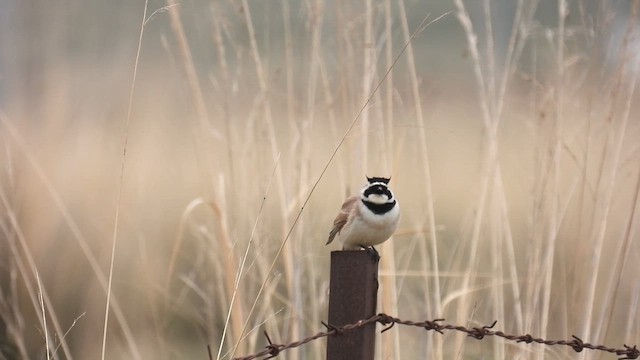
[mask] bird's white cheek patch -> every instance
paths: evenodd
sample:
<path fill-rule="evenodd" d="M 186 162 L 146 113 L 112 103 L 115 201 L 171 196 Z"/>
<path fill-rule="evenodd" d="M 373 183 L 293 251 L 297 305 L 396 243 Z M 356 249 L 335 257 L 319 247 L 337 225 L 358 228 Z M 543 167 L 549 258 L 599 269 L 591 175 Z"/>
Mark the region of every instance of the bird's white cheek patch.
<path fill-rule="evenodd" d="M 387 195 L 375 194 L 370 194 L 367 200 L 375 204 L 383 204 L 387 203 L 388 199 L 389 199 Z"/>

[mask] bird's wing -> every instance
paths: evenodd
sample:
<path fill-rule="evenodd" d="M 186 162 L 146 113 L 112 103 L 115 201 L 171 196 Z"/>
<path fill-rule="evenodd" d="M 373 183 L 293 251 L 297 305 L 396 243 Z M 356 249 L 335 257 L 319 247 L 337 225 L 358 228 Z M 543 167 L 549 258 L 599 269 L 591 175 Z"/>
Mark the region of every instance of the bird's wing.
<path fill-rule="evenodd" d="M 356 203 L 359 198 L 358 196 L 353 196 L 346 199 L 341 208 L 340 212 L 334 220 L 334 226 L 330 232 L 328 240 L 326 244 L 331 243 L 334 239 L 340 232 L 343 227 L 347 223 L 351 210 Z"/>

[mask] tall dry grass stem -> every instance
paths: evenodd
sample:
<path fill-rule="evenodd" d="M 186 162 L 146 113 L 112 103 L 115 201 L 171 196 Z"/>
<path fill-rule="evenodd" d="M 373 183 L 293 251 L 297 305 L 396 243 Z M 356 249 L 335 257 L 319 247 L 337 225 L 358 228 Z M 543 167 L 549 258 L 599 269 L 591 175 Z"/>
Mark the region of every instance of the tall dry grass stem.
<path fill-rule="evenodd" d="M 142 44 L 144 30 L 147 19 L 148 0 L 145 0 L 136 53 L 133 69 L 132 79 L 130 88 L 127 115 L 125 121 L 122 151 L 122 157 L 118 184 L 112 241 L 111 255 L 109 267 L 107 290 L 103 330 L 103 334 L 101 355 L 101 359 L 104 360 L 106 355 L 107 334 L 109 317 L 113 275 L 118 234 L 122 193 L 129 135 L 129 128 L 133 105 L 133 98 L 135 89 L 136 79 Z"/>
<path fill-rule="evenodd" d="M 49 360 L 51 359 L 52 353 L 49 337 L 49 333 L 47 323 L 47 316 L 44 303 L 43 296 L 42 287 L 39 275 L 36 270 L 36 279 L 38 290 L 38 300 L 40 307 L 42 322 L 43 329 L 42 330 L 44 334 L 45 344 L 46 359 Z"/>
<path fill-rule="evenodd" d="M 205 138 L 205 134 L 212 134 L 213 137 L 219 137 L 219 131 L 208 122 L 209 116 L 199 77 L 196 70 L 191 49 L 177 8 L 179 4 L 174 0 L 166 0 L 168 7 L 174 10 L 169 12 L 170 18 L 173 31 L 177 38 L 180 50 L 179 55 L 185 71 L 197 119 L 197 128 L 191 127 L 192 132 L 195 140 L 196 154 L 200 167 L 205 173 L 203 178 L 209 181 L 216 177 L 209 163 L 203 159 L 204 155 L 213 153 L 211 146 L 213 142 L 211 139 Z M 211 190 L 209 186 L 203 186 L 205 193 Z"/>
<path fill-rule="evenodd" d="M 633 49 L 630 44 L 631 40 L 637 33 L 637 23 L 640 4 L 638 1 L 633 1 L 631 15 L 621 47 L 618 67 L 615 76 L 615 86 L 612 92 L 610 106 L 607 116 L 608 134 L 602 161 L 603 170 L 599 179 L 595 213 L 599 215 L 598 219 L 593 222 L 590 234 L 594 242 L 592 250 L 591 272 L 587 285 L 586 301 L 584 310 L 583 337 L 589 338 L 595 335 L 594 341 L 599 341 L 601 336 L 600 323 L 595 323 L 599 326 L 593 331 L 593 320 L 595 316 L 594 308 L 596 299 L 599 271 L 602 267 L 602 256 L 610 214 L 612 206 L 615 183 L 617 179 L 624 140 L 630 115 L 631 106 L 633 102 L 640 63 L 637 58 L 631 63 Z M 623 107 L 621 111 L 616 108 L 620 102 Z M 615 296 L 610 292 L 608 297 Z"/>
<path fill-rule="evenodd" d="M 478 250 L 487 200 L 489 196 L 490 186 L 496 174 L 497 164 L 497 128 L 499 121 L 491 112 L 491 95 L 488 90 L 486 77 L 482 69 L 482 62 L 478 48 L 478 38 L 463 0 L 454 0 L 457 11 L 458 19 L 463 28 L 466 37 L 468 50 L 472 61 L 477 91 L 478 101 L 481 111 L 484 128 L 484 150 L 482 162 L 480 183 L 471 234 L 469 256 L 470 260 L 467 265 L 461 289 L 468 289 L 474 276 L 478 261 Z M 466 297 L 460 302 L 457 317 L 458 321 L 468 321 L 470 305 Z M 462 337 L 456 336 L 458 353 L 461 354 L 465 344 Z"/>
<path fill-rule="evenodd" d="M 253 225 L 250 236 L 239 266 L 236 271 L 236 279 L 233 286 L 232 298 L 231 298 L 221 337 L 219 348 L 216 359 L 220 360 L 223 347 L 233 308 L 242 276 L 249 253 L 250 248 L 253 244 L 257 228 L 271 185 L 273 178 L 274 178 L 276 169 L 279 165 L 280 156 L 277 157 L 272 173 L 268 182 Z M 242 317 L 238 318 L 242 320 Z"/>

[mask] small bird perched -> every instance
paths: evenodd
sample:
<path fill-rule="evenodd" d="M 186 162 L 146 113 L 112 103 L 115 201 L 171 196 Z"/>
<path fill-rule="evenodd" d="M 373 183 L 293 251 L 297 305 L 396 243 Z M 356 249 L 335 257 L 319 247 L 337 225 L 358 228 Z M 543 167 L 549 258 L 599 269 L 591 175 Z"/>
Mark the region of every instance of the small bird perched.
<path fill-rule="evenodd" d="M 335 219 L 333 228 L 330 232 L 327 244 L 331 243 L 338 234 L 344 250 L 365 249 L 371 249 L 377 256 L 377 251 L 372 247 L 389 239 L 396 229 L 400 215 L 399 205 L 388 186 L 390 178 L 377 177 L 367 178 L 368 183 L 361 191 L 360 195 L 347 198 L 342 205 L 341 210 Z"/>

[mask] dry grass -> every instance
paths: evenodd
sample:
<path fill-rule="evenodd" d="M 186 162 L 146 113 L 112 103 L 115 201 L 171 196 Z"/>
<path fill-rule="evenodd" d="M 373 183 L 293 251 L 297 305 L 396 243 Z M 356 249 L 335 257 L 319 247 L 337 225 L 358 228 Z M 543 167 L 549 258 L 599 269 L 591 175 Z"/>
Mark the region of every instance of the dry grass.
<path fill-rule="evenodd" d="M 207 344 L 221 360 L 263 347 L 262 329 L 280 343 L 315 333 L 327 314 L 329 249 L 323 244 L 342 197 L 358 190 L 366 175 L 390 175 L 404 214 L 397 235 L 382 247 L 380 311 L 412 319 L 438 318 L 473 326 L 494 321 L 507 332 L 565 339 L 573 333 L 586 341 L 617 346 L 640 343 L 637 312 L 640 294 L 634 260 L 638 253 L 640 159 L 638 110 L 637 0 L 624 6 L 613 2 L 450 1 L 432 4 L 368 0 L 361 3 L 293 2 L 150 2 L 140 32 L 141 4 L 115 8 L 81 3 L 41 13 L 16 5 L 15 17 L 31 19 L 23 24 L 0 25 L 18 44 L 13 52 L 1 51 L 0 136 L 0 215 L 0 358 L 84 359 L 88 358 L 131 359 L 207 358 Z M 596 358 L 598 354 L 491 340 L 478 342 L 453 334 L 442 336 L 395 327 L 379 339 L 379 359 L 446 358 L 551 359 Z M 286 359 L 324 358 L 323 341 L 286 353 Z M 427 14 L 429 24 L 409 40 Z M 88 26 L 89 18 L 110 20 Z M 139 70 L 132 83 L 134 59 Z M 36 1 L 31 9 L 49 8 Z M 141 34 L 140 56 L 134 51 Z"/>

